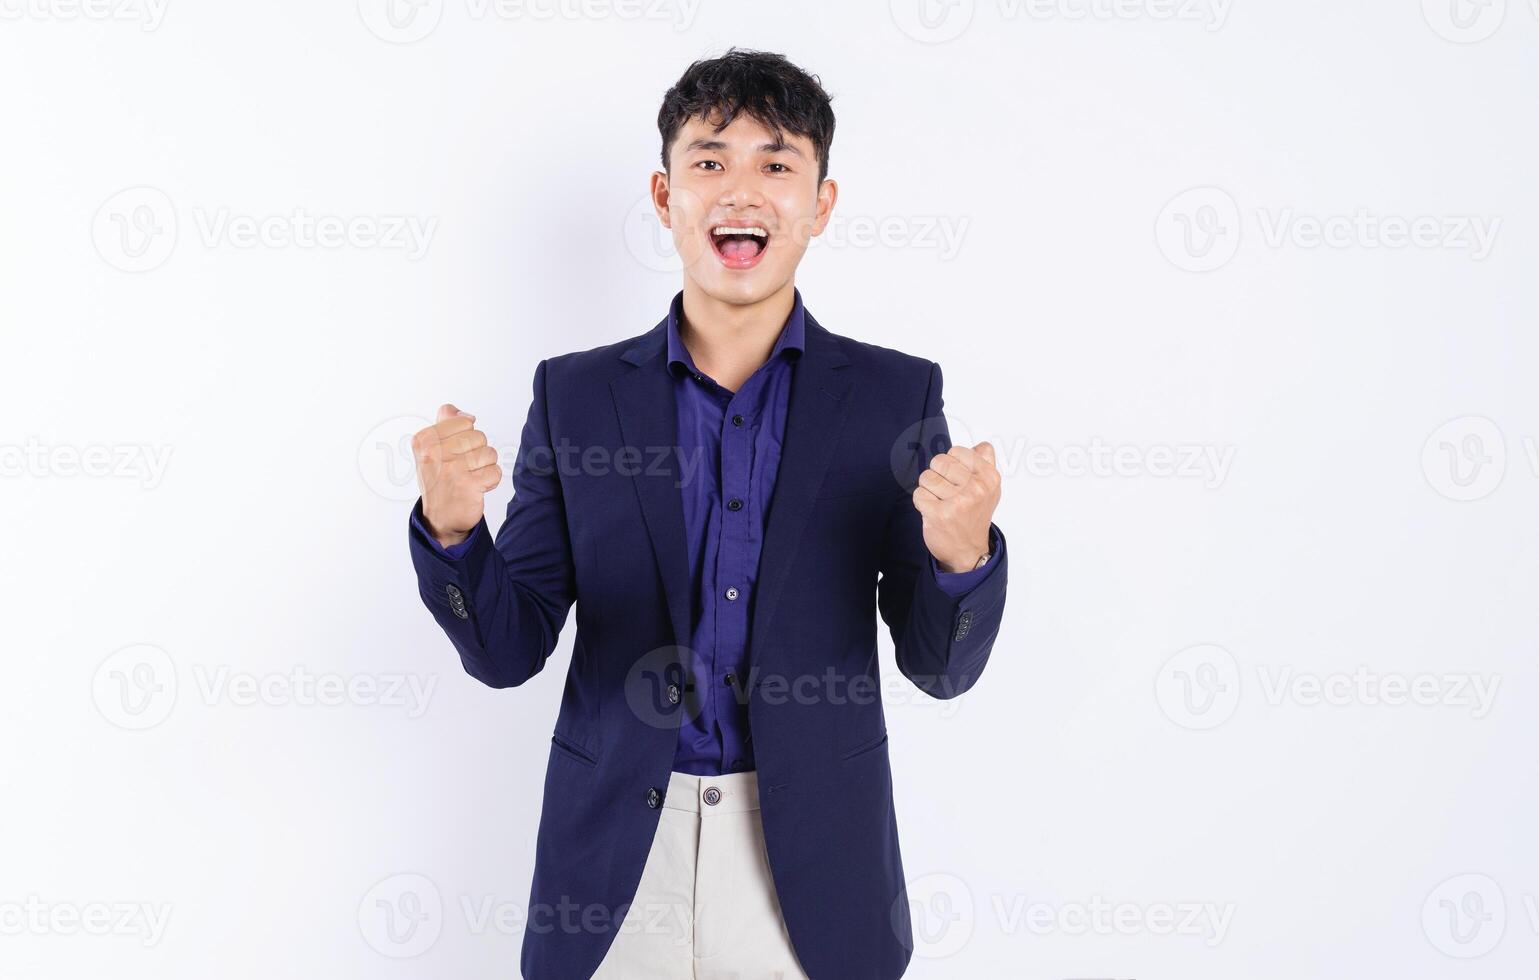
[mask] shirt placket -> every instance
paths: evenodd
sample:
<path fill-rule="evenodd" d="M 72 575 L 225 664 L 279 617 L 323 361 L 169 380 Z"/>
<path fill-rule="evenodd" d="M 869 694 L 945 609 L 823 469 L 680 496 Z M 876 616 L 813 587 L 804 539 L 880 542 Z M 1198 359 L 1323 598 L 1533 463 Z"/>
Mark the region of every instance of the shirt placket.
<path fill-rule="evenodd" d="M 760 387 L 757 376 L 741 386 L 728 403 L 721 422 L 721 548 L 718 626 L 717 677 L 712 679 L 724 710 L 717 713 L 719 718 L 730 717 L 734 724 L 722 727 L 722 769 L 730 772 L 746 761 L 747 748 L 742 742 L 738 695 L 746 646 L 751 571 L 747 566 L 750 543 L 749 522 L 752 518 L 752 489 L 751 481 L 755 419 L 750 407 L 754 391 Z"/>

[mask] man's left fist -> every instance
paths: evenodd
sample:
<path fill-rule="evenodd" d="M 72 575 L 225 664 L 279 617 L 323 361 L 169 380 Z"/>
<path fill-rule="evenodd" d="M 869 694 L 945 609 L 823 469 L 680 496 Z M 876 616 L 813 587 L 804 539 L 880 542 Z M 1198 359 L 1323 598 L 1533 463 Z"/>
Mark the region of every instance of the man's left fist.
<path fill-rule="evenodd" d="M 922 473 L 912 496 L 914 505 L 922 516 L 924 542 L 943 572 L 965 572 L 974 568 L 978 560 L 989 552 L 991 520 L 1001 495 L 1001 478 L 996 468 L 994 449 L 989 442 L 981 442 L 974 447 L 954 446 L 945 453 L 935 455 L 926 471 Z"/>

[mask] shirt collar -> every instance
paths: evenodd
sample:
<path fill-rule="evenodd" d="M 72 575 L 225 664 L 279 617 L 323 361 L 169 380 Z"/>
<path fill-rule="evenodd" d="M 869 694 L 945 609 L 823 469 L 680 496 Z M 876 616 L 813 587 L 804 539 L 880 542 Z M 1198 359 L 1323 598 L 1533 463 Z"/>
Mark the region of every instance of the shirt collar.
<path fill-rule="evenodd" d="M 799 289 L 793 288 L 793 307 L 767 360 L 783 357 L 788 360 L 801 355 L 804 351 L 805 333 L 805 310 Z M 679 326 L 682 320 L 682 306 L 683 292 L 679 291 L 670 305 L 667 323 L 667 344 L 668 368 L 676 377 L 684 373 L 698 373 L 687 348 L 680 337 Z"/>

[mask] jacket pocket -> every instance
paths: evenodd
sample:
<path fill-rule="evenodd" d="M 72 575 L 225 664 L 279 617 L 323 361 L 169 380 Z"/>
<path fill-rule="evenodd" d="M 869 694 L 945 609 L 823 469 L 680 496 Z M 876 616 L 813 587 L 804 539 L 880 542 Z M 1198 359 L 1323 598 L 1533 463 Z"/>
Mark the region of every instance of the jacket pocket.
<path fill-rule="evenodd" d="M 596 767 L 597 759 L 591 752 L 572 741 L 558 734 L 553 734 L 551 740 L 554 747 L 575 760 L 590 767 Z"/>
<path fill-rule="evenodd" d="M 841 760 L 850 760 L 874 751 L 882 747 L 888 741 L 888 733 L 884 730 L 880 735 L 868 740 L 841 754 Z"/>

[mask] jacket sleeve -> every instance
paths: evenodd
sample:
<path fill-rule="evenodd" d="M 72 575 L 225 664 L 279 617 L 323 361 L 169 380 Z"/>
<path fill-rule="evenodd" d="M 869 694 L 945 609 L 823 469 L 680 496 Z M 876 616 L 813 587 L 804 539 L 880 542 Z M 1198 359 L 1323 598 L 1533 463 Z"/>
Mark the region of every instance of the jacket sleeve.
<path fill-rule="evenodd" d="M 921 515 L 913 504 L 911 492 L 933 456 L 952 447 L 942 408 L 942 375 L 939 365 L 932 363 L 928 388 L 918 423 L 905 432 L 916 433 L 904 477 L 910 493 L 899 496 L 887 523 L 878 589 L 878 611 L 892 634 L 899 671 L 919 688 L 937 699 L 948 699 L 964 693 L 976 683 L 986 664 L 1001 623 L 1006 594 L 1008 554 L 1003 533 L 996 525 L 990 525 L 990 539 L 996 550 L 979 582 L 961 595 L 951 595 L 941 587 L 923 539 Z"/>
<path fill-rule="evenodd" d="M 422 600 L 456 647 L 466 672 L 487 685 L 500 688 L 520 685 L 540 671 L 554 648 L 575 597 L 575 578 L 562 491 L 548 423 L 546 389 L 546 362 L 542 361 L 535 370 L 532 401 L 511 476 L 514 492 L 501 527 L 493 539 L 484 517 L 467 540 L 468 550 L 446 552 L 424 533 L 419 497 L 409 522 L 410 550 Z"/>

